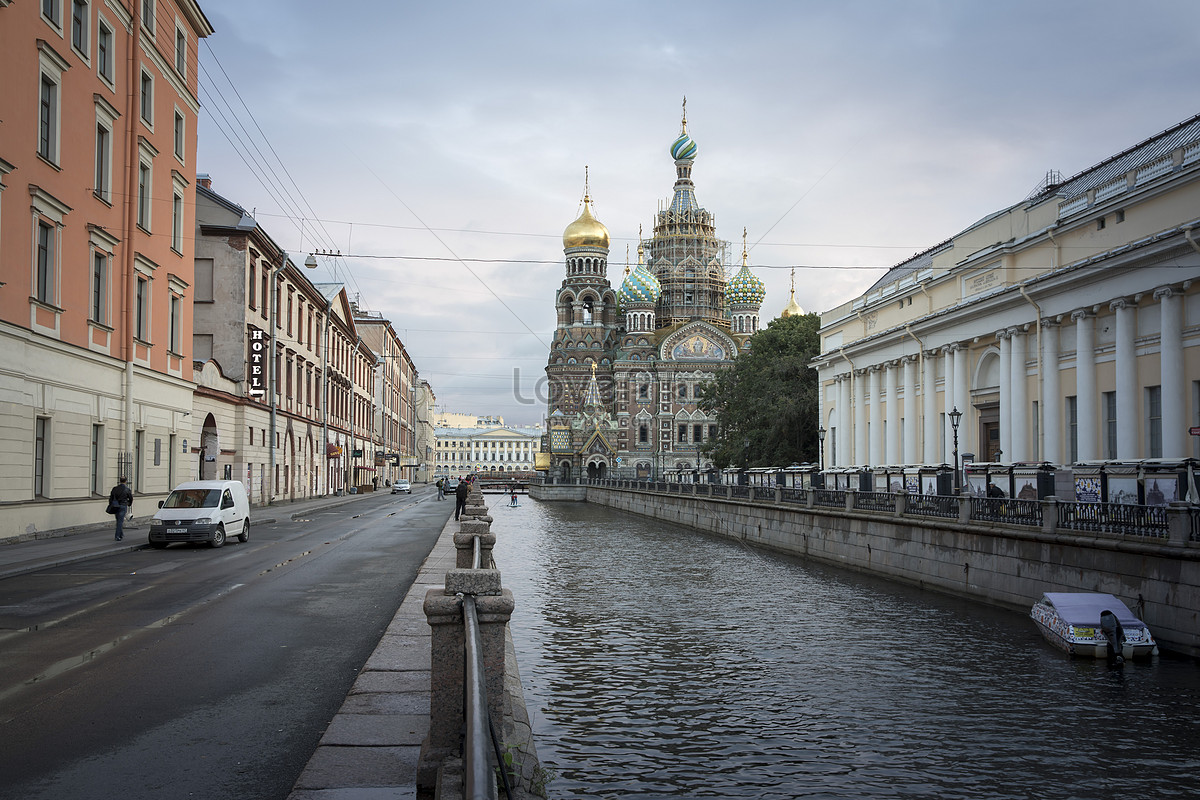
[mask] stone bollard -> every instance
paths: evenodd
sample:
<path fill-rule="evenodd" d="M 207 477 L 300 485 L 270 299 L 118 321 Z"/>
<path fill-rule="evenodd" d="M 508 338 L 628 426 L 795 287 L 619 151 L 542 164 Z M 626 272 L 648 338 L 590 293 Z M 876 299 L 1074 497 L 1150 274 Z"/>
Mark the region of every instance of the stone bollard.
<path fill-rule="evenodd" d="M 960 491 L 957 495 L 959 504 L 959 522 L 964 525 L 968 524 L 972 518 L 972 509 L 971 496 Z"/>
<path fill-rule="evenodd" d="M 1185 546 L 1191 538 L 1191 519 L 1190 504 L 1178 501 L 1171 501 L 1165 510 L 1166 514 L 1169 544 L 1179 546 Z"/>
<path fill-rule="evenodd" d="M 904 516 L 907 512 L 909 497 L 908 492 L 897 492 L 892 494 L 894 495 L 894 515 L 898 517 Z"/>
<path fill-rule="evenodd" d="M 857 489 L 851 487 L 846 490 L 845 495 L 845 501 L 844 510 L 849 511 L 853 511 L 855 508 Z"/>
<path fill-rule="evenodd" d="M 493 567 L 492 552 L 496 539 L 496 535 L 489 532 L 489 524 L 482 520 L 468 520 L 461 523 L 460 531 L 454 534 L 453 538 L 456 549 L 456 567 L 462 569 L 469 569 L 473 566 L 474 544 L 477 537 L 480 542 L 481 557 L 480 562 L 482 568 L 488 569 Z"/>
<path fill-rule="evenodd" d="M 436 786 L 439 767 L 448 759 L 461 757 L 464 710 L 465 633 L 461 597 L 454 592 L 475 591 L 485 672 L 489 711 L 494 721 L 502 718 L 505 680 L 505 644 L 506 628 L 514 607 L 513 594 L 500 586 L 500 573 L 495 570 L 454 569 L 448 572 L 445 589 L 432 589 L 427 592 L 423 607 L 431 630 L 430 723 L 428 735 L 422 743 L 417 770 L 418 792 L 432 792 Z"/>
<path fill-rule="evenodd" d="M 1042 532 L 1050 534 L 1056 533 L 1059 523 L 1060 511 L 1057 496 L 1046 496 L 1042 502 Z"/>

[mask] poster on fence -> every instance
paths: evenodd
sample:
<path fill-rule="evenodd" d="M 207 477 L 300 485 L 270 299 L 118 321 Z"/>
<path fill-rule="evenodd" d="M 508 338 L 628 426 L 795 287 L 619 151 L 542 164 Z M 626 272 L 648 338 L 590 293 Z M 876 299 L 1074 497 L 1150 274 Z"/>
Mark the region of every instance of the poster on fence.
<path fill-rule="evenodd" d="M 1101 480 L 1099 475 L 1094 476 L 1077 476 L 1075 479 L 1075 500 L 1078 502 L 1101 502 Z"/>
<path fill-rule="evenodd" d="M 1177 476 L 1156 475 L 1145 478 L 1145 504 L 1149 506 L 1165 506 L 1176 499 L 1177 485 Z"/>
<path fill-rule="evenodd" d="M 1107 480 L 1108 486 L 1108 503 L 1138 505 L 1138 481 L 1136 475 L 1109 475 Z"/>

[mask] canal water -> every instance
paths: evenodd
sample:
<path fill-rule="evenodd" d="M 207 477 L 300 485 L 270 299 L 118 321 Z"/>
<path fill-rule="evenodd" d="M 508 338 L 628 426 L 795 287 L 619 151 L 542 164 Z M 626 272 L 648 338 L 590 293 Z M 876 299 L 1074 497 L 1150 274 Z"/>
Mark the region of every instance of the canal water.
<path fill-rule="evenodd" d="M 539 756 L 554 776 L 548 788 L 552 798 L 1081 798 L 1171 798 L 1200 796 L 1200 666 L 1189 660 L 1166 657 L 1118 666 L 1070 658 L 1045 644 L 1027 616 L 761 550 L 668 524 L 585 503 L 539 503 L 524 496 L 516 509 L 489 495 L 497 540 L 495 557 L 517 603 L 511 626 Z"/>

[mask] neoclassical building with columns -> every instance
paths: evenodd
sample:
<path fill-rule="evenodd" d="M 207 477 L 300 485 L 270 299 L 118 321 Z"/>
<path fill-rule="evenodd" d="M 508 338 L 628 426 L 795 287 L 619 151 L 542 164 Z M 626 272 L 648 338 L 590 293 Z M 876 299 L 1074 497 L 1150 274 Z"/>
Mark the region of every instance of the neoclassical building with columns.
<path fill-rule="evenodd" d="M 1133 460 L 1200 456 L 1200 440 L 1188 431 L 1200 423 L 1200 116 L 1196 116 L 1131 147 L 1070 178 L 1048 181 L 1029 197 L 992 214 L 945 241 L 891 268 L 860 297 L 822 314 L 822 353 L 817 359 L 825 465 L 839 467 L 953 463 L 953 433 L 947 412 L 961 410 L 957 450 L 979 461 L 1071 463 L 1104 459 Z"/>

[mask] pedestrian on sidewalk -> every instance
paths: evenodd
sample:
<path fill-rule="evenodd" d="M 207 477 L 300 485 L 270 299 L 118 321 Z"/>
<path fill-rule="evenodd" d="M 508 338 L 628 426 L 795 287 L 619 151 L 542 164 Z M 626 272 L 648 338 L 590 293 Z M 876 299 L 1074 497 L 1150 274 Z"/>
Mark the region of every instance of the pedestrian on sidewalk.
<path fill-rule="evenodd" d="M 436 483 L 437 493 L 437 500 L 442 500 L 444 497 L 444 479 L 438 479 Z"/>
<path fill-rule="evenodd" d="M 114 486 L 110 492 L 109 503 L 115 510 L 116 527 L 115 532 L 115 541 L 122 541 L 124 532 L 123 527 L 125 517 L 132 507 L 133 495 L 127 484 L 127 477 L 122 476 L 118 484 Z"/>
<path fill-rule="evenodd" d="M 469 489 L 468 481 L 460 480 L 455 490 L 456 501 L 455 516 L 455 521 L 459 520 L 460 514 L 464 512 Z"/>

